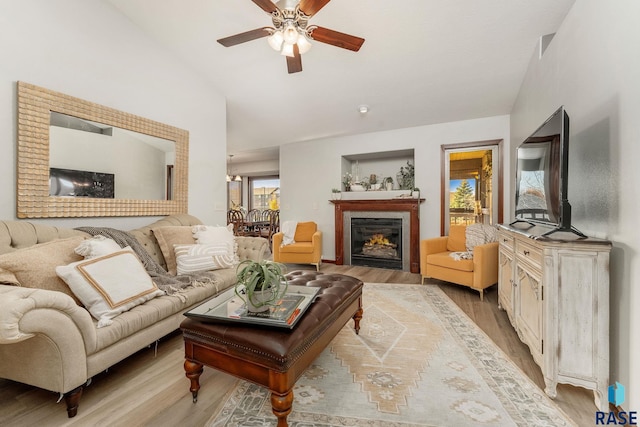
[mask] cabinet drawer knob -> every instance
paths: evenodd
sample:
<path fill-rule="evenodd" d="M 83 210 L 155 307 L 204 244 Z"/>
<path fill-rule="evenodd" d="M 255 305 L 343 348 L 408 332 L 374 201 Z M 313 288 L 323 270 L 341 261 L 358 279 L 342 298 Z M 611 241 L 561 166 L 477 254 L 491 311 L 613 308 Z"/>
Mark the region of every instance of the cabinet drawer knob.
<path fill-rule="evenodd" d="M 527 250 L 524 250 L 523 253 L 526 257 L 527 256 L 531 253 Z"/>

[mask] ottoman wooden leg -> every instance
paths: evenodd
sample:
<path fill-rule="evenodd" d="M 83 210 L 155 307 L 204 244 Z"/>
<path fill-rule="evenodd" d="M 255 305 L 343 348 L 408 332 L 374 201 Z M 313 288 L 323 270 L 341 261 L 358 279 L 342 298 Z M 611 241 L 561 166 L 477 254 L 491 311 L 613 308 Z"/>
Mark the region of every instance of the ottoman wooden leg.
<path fill-rule="evenodd" d="M 193 403 L 197 403 L 197 397 L 199 389 L 200 389 L 199 378 L 203 371 L 203 365 L 199 363 L 191 361 L 187 359 L 184 363 L 185 374 L 187 378 L 189 378 L 191 382 L 190 390 L 192 393 Z"/>
<path fill-rule="evenodd" d="M 360 320 L 362 319 L 363 315 L 363 309 L 361 308 L 360 307 L 356 313 L 355 313 L 353 317 L 354 323 L 354 327 L 356 334 L 359 334 L 360 326 Z"/>
<path fill-rule="evenodd" d="M 271 397 L 272 411 L 276 416 L 278 420 L 277 427 L 288 427 L 287 418 L 292 409 L 293 396 L 293 392 L 291 389 L 287 394 L 283 395 L 279 395 L 272 392 Z"/>

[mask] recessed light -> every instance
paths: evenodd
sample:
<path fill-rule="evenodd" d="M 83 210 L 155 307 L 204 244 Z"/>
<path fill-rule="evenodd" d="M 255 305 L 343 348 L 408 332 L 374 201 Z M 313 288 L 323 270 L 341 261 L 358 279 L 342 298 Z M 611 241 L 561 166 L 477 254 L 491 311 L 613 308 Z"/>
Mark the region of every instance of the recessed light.
<path fill-rule="evenodd" d="M 358 111 L 362 114 L 366 114 L 369 110 L 369 107 L 366 105 L 361 105 L 358 107 Z"/>

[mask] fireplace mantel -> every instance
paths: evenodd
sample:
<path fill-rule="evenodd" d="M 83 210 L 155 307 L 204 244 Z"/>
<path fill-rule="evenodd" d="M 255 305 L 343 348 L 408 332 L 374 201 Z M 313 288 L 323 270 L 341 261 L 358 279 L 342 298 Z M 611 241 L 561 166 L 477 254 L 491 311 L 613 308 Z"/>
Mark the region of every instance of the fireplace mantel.
<path fill-rule="evenodd" d="M 410 271 L 413 273 L 419 273 L 419 241 L 420 237 L 419 214 L 419 205 L 426 199 L 404 198 L 396 198 L 394 199 L 360 200 L 330 200 L 335 206 L 335 242 L 336 264 L 343 265 L 344 261 L 344 244 L 343 246 L 344 232 L 343 213 L 347 211 L 374 211 L 387 212 L 394 211 L 409 212 L 410 216 Z"/>

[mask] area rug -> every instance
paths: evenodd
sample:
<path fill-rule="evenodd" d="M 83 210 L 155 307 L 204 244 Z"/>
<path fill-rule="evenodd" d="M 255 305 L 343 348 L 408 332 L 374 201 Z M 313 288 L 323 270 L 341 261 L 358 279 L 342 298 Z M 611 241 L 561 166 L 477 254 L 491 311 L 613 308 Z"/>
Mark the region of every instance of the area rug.
<path fill-rule="evenodd" d="M 449 426 L 575 426 L 573 422 L 533 383 L 508 358 L 436 285 L 377 284 L 367 283 L 363 292 L 364 315 L 359 336 L 355 334 L 351 320 L 296 383 L 292 413 L 288 417 L 289 427 L 331 427 L 336 426 L 377 427 Z M 240 380 L 226 397 L 219 410 L 208 422 L 209 427 L 231 427 L 276 426 L 276 419 L 271 410 L 268 389 Z"/>

